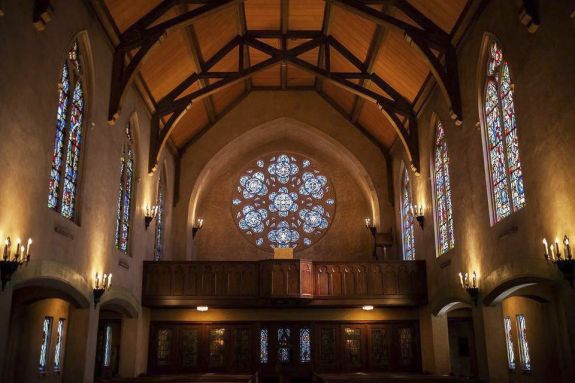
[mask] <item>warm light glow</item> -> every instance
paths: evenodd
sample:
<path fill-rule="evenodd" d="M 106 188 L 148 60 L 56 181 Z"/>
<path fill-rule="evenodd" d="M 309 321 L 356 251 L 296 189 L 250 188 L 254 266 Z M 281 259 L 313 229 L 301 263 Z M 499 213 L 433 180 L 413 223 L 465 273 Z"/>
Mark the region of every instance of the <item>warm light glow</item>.
<path fill-rule="evenodd" d="M 198 228 L 202 228 L 204 221 L 204 219 L 202 218 L 198 218 L 197 222 L 197 226 Z"/>
<path fill-rule="evenodd" d="M 208 306 L 197 306 L 197 311 L 201 312 L 205 312 L 208 311 Z"/>
<path fill-rule="evenodd" d="M 370 228 L 371 226 L 371 219 L 369 218 L 365 218 L 365 224 L 367 228 Z"/>
<path fill-rule="evenodd" d="M 364 305 L 362 308 L 362 310 L 367 311 L 371 311 L 375 308 L 374 307 L 373 305 Z"/>

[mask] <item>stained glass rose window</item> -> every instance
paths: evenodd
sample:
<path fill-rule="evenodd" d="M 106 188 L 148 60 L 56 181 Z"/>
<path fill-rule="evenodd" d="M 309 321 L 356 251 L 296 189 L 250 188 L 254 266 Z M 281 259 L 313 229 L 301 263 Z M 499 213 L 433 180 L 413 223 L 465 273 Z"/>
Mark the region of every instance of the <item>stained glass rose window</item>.
<path fill-rule="evenodd" d="M 309 159 L 305 159 L 295 154 L 280 153 L 271 155 L 256 161 L 241 173 L 232 200 L 233 215 L 240 230 L 248 240 L 261 249 L 270 251 L 274 248 L 293 248 L 300 251 L 318 241 L 328 229 L 334 216 L 335 204 L 334 190 L 325 174 L 315 167 Z"/>

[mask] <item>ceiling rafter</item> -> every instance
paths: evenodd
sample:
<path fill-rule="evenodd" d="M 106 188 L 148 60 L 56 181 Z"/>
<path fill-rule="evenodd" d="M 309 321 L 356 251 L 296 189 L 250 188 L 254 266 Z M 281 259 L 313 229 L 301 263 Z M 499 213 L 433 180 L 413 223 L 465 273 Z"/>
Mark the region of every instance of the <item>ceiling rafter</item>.
<path fill-rule="evenodd" d="M 289 0 L 281 0 L 280 21 L 280 27 L 282 34 L 281 43 L 281 47 L 283 51 L 287 50 L 287 38 L 285 37 L 288 30 L 289 6 Z M 281 77 L 280 81 L 282 89 L 286 89 L 288 80 L 287 69 L 287 62 L 283 59 L 280 65 Z"/>
<path fill-rule="evenodd" d="M 326 1 L 324 9 L 324 13 L 322 25 L 322 35 L 327 36 L 331 35 L 332 18 L 333 20 L 332 13 L 333 15 L 331 4 L 330 2 Z M 330 70 L 330 56 L 329 47 L 325 44 L 319 47 L 317 66 L 326 69 Z M 322 90 L 322 79 L 316 76 L 315 83 L 315 87 L 318 92 Z"/>
<path fill-rule="evenodd" d="M 379 25 L 394 28 L 403 32 L 405 37 L 413 46 L 419 50 L 430 69 L 448 102 L 452 119 L 459 125 L 462 120 L 462 109 L 460 93 L 456 51 L 450 40 L 450 36 L 433 22 L 405 0 L 398 0 L 388 3 L 404 12 L 421 27 L 414 26 L 404 21 L 398 19 L 384 12 L 376 10 L 368 6 L 366 2 L 355 0 L 326 0 L 326 1 L 358 15 Z M 434 54 L 433 50 L 445 54 L 445 65 L 441 64 L 440 59 Z"/>
<path fill-rule="evenodd" d="M 193 24 L 185 27 L 186 36 L 188 40 L 190 50 L 192 59 L 196 68 L 200 68 L 202 72 L 205 64 L 201 52 Z M 208 116 L 209 122 L 214 123 L 216 119 L 216 113 L 213 98 L 210 96 L 203 100 L 204 107 Z M 208 85 L 208 78 L 200 78 L 199 83 L 202 88 Z M 187 5 L 183 4 L 179 6 L 183 14 L 188 10 Z"/>
<path fill-rule="evenodd" d="M 245 36 L 237 36 L 228 43 L 201 67 L 201 72 L 192 74 L 160 101 L 152 119 L 150 157 L 149 170 L 153 169 L 161 151 L 176 124 L 193 102 L 199 101 L 224 88 L 246 79 L 258 72 L 280 62 L 288 62 L 324 80 L 329 81 L 365 99 L 377 104 L 394 127 L 405 146 L 412 161 L 413 167 L 417 169 L 418 163 L 415 114 L 411 105 L 406 99 L 376 74 L 368 72 L 365 64 L 355 56 L 342 44 L 331 36 L 320 35 L 304 43 L 289 49 L 278 49 L 259 40 L 248 31 Z M 248 68 L 241 68 L 236 72 L 210 72 L 210 69 L 235 47 L 243 45 L 259 50 L 270 58 Z M 359 72 L 333 72 L 302 60 L 297 56 L 324 45 L 328 49 L 335 49 L 345 58 L 357 68 Z M 221 80 L 201 88 L 189 94 L 179 97 L 182 93 L 197 81 L 208 78 L 216 78 Z M 351 79 L 359 79 L 373 82 L 387 94 L 389 98 L 356 83 Z M 291 32 L 281 33 L 282 39 L 291 38 Z M 160 119 L 170 116 L 161 130 Z M 409 130 L 403 123 L 398 114 L 409 122 Z M 237 55 L 242 56 L 241 49 Z"/>
<path fill-rule="evenodd" d="M 247 30 L 247 21 L 245 11 L 245 6 L 244 2 L 238 3 L 237 11 L 238 15 L 239 35 L 244 36 Z M 241 43 L 239 50 L 240 50 L 238 68 L 240 69 L 244 69 L 250 66 L 250 62 L 249 49 L 245 44 Z M 246 91 L 247 89 L 248 93 L 252 88 L 253 84 L 250 78 L 245 80 Z"/>
<path fill-rule="evenodd" d="M 114 52 L 111 80 L 111 90 L 109 104 L 108 117 L 109 123 L 114 123 L 119 116 L 120 105 L 127 88 L 148 53 L 163 37 L 171 29 L 184 27 L 191 24 L 199 19 L 213 14 L 227 7 L 238 4 L 245 0 L 214 0 L 210 1 L 178 0 L 164 0 L 120 35 L 120 41 Z M 198 8 L 188 11 L 160 23 L 151 25 L 177 5 L 186 3 L 203 4 Z M 138 49 L 131 59 L 129 58 L 131 51 Z"/>

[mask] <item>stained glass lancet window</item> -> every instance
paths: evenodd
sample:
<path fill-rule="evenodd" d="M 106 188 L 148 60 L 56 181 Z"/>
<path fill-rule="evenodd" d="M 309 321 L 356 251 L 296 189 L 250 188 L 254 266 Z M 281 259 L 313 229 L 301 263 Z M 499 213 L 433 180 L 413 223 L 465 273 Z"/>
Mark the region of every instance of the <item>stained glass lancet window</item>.
<path fill-rule="evenodd" d="M 106 327 L 105 335 L 104 348 L 104 367 L 109 367 L 111 364 L 111 359 L 112 337 L 113 333 L 111 324 Z"/>
<path fill-rule="evenodd" d="M 497 222 L 522 208 L 526 204 L 523 184 L 523 179 L 519 155 L 516 120 L 513 97 L 513 86 L 511 82 L 508 64 L 504 59 L 502 50 L 496 42 L 492 41 L 489 46 L 483 104 L 486 152 L 489 174 L 492 206 L 494 222 Z"/>
<path fill-rule="evenodd" d="M 522 370 L 527 371 L 531 371 L 531 364 L 529 347 L 527 339 L 527 333 L 525 316 L 522 314 L 516 315 L 519 348 L 520 360 Z"/>
<path fill-rule="evenodd" d="M 510 370 L 515 370 L 516 366 L 515 357 L 514 347 L 512 338 L 511 321 L 510 316 L 504 316 L 504 325 L 506 341 L 507 354 L 508 358 L 508 366 Z"/>
<path fill-rule="evenodd" d="M 300 363 L 306 363 L 311 362 L 311 341 L 310 328 L 300 328 L 299 334 L 300 336 L 299 342 L 300 356 Z"/>
<path fill-rule="evenodd" d="M 134 173 L 134 153 L 132 133 L 129 123 L 126 129 L 126 137 L 121 158 L 120 171 L 120 184 L 118 196 L 117 221 L 115 239 L 115 247 L 124 253 L 128 253 L 130 228 L 130 220 L 132 208 L 133 185 Z"/>
<path fill-rule="evenodd" d="M 449 160 L 444 127 L 439 120 L 436 125 L 436 134 L 433 158 L 433 180 L 435 203 L 435 219 L 437 238 L 437 256 L 442 255 L 454 247 L 454 237 L 452 207 L 449 168 Z"/>
<path fill-rule="evenodd" d="M 53 318 L 51 317 L 45 317 L 43 322 L 42 335 L 42 339 L 40 351 L 39 366 L 39 371 L 46 371 L 47 367 L 48 355 L 50 347 L 50 341 L 52 328 L 52 324 Z"/>
<path fill-rule="evenodd" d="M 264 364 L 269 362 L 268 361 L 268 329 L 263 327 L 260 331 L 260 363 Z"/>
<path fill-rule="evenodd" d="M 165 218 L 165 174 L 162 172 L 159 179 L 157 197 L 157 210 L 155 235 L 154 244 L 154 260 L 159 261 L 162 255 L 164 234 Z"/>
<path fill-rule="evenodd" d="M 403 245 L 403 260 L 415 260 L 415 243 L 413 223 L 413 208 L 411 194 L 411 185 L 407 169 L 404 169 L 402 184 L 401 207 L 402 233 Z"/>
<path fill-rule="evenodd" d="M 291 359 L 291 353 L 290 342 L 291 330 L 288 328 L 280 328 L 277 332 L 278 345 L 277 354 L 278 360 L 282 363 L 289 363 Z"/>
<path fill-rule="evenodd" d="M 60 371 L 62 366 L 63 347 L 64 327 L 64 319 L 60 318 L 58 322 L 57 331 L 57 336 L 54 357 L 54 371 Z"/>
<path fill-rule="evenodd" d="M 79 44 L 76 39 L 68 53 L 60 75 L 60 81 L 58 85 L 58 101 L 55 142 L 53 152 L 49 186 L 48 207 L 57 211 L 63 216 L 69 219 L 73 219 L 75 215 L 76 200 L 78 188 L 80 154 L 82 143 L 82 132 L 85 107 L 84 71 Z"/>

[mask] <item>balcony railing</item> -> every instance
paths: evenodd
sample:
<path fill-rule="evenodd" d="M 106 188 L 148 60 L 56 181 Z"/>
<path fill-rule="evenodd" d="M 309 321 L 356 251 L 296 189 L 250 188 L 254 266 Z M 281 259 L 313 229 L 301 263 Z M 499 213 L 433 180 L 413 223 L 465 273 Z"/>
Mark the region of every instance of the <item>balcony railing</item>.
<path fill-rule="evenodd" d="M 343 262 L 313 262 L 308 260 L 294 259 L 289 260 L 235 261 L 165 261 L 144 263 L 143 296 L 143 304 L 152 307 L 189 307 L 199 305 L 206 305 L 220 307 L 248 307 L 303 304 L 313 306 L 328 306 L 335 307 L 356 306 L 366 304 L 376 305 L 411 306 L 427 303 L 427 287 L 424 261 Z"/>

